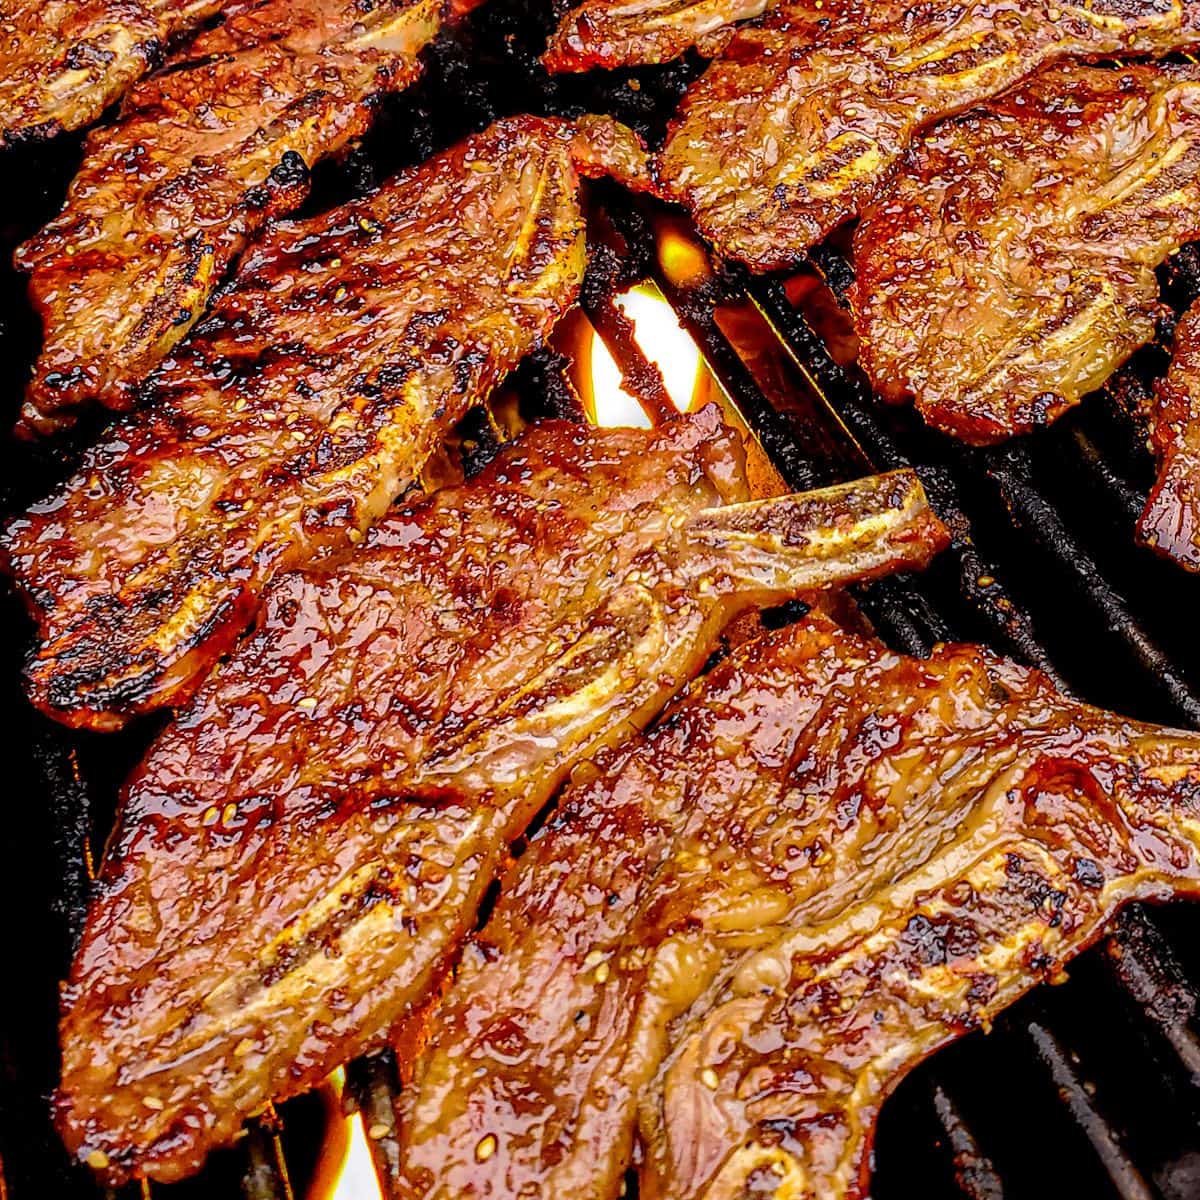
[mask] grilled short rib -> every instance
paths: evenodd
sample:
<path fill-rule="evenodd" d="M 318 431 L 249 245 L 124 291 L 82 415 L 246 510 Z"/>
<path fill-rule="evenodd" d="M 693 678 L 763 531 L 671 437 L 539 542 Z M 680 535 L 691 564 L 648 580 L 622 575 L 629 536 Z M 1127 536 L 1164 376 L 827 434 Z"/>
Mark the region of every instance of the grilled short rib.
<path fill-rule="evenodd" d="M 760 15 L 767 6 L 767 0 L 635 0 L 586 0 L 563 15 L 542 59 L 551 72 L 585 71 L 590 69 L 647 65 L 673 60 L 695 44 L 718 49 L 723 36 L 726 41 L 730 24 Z"/>
<path fill-rule="evenodd" d="M 117 122 L 89 135 L 84 160 L 60 215 L 16 252 L 17 266 L 31 274 L 30 294 L 45 326 L 45 339 L 22 410 L 22 429 L 47 432 L 73 421 L 79 408 L 95 400 L 113 408 L 130 408 L 140 385 L 201 314 L 229 267 L 271 216 L 295 209 L 309 192 L 309 168 L 365 131 L 381 94 L 407 86 L 419 72 L 417 54 L 440 26 L 442 0 L 386 0 L 366 7 L 354 0 L 244 0 L 227 6 L 222 25 L 197 37 L 164 71 L 131 90 Z"/>
<path fill-rule="evenodd" d="M 60 1123 L 71 1149 L 115 1180 L 136 1173 L 164 1180 L 186 1174 L 267 1100 L 301 1091 L 373 1043 L 429 991 L 470 926 L 509 846 L 578 762 L 645 723 L 703 663 L 734 613 L 813 589 L 923 563 L 945 540 L 913 474 L 903 471 L 820 493 L 748 502 L 741 445 L 711 408 L 653 431 L 599 431 L 553 422 L 530 431 L 471 482 L 388 514 L 346 564 L 290 574 L 271 585 L 259 625 L 156 744 L 131 782 L 63 1001 Z"/>
<path fill-rule="evenodd" d="M 1064 698 L 1044 677 L 973 646 L 938 647 L 927 662 L 897 655 L 814 614 L 798 626 L 742 646 L 606 773 L 567 792 L 555 817 L 503 880 L 498 904 L 429 1024 L 434 1033 L 400 1102 L 405 1197 L 618 1196 L 637 1124 L 643 1149 L 643 1194 L 687 1200 L 773 1195 L 840 1200 L 867 1195 L 871 1140 L 879 1104 L 911 1067 L 937 1047 L 988 1020 L 1098 936 L 1104 921 L 1124 901 L 1200 891 L 1200 737 L 1122 719 Z"/>
<path fill-rule="evenodd" d="M 811 46 L 850 31 L 861 32 L 875 19 L 897 20 L 900 10 L 892 0 L 868 5 L 864 0 L 831 4 L 824 0 L 803 0 L 779 6 L 768 0 L 586 0 L 564 13 L 542 59 L 551 73 L 646 65 L 670 61 L 693 47 L 711 57 L 727 45 L 738 22 L 761 15 L 767 8 L 784 10 L 785 16 L 775 18 L 778 27 L 784 21 L 795 40 Z"/>
<path fill-rule="evenodd" d="M 690 209 L 698 225 L 721 252 L 763 270 L 793 266 L 813 244 L 871 202 L 920 128 L 945 115 L 961 112 L 1019 82 L 1043 64 L 1060 58 L 1162 53 L 1200 44 L 1200 0 L 1102 0 L 1082 6 L 1050 0 L 970 0 L 962 5 L 868 5 L 860 22 L 852 16 L 835 36 L 825 33 L 815 46 L 805 7 L 797 33 L 785 8 L 769 14 L 761 27 L 741 29 L 722 55 L 689 90 L 662 155 L 661 172 L 666 191 Z"/>
<path fill-rule="evenodd" d="M 134 713 L 181 701 L 248 622 L 269 579 L 278 572 L 346 550 L 409 484 L 446 431 L 546 334 L 576 298 L 584 269 L 585 241 L 577 175 L 610 168 L 637 186 L 644 161 L 634 135 L 604 118 L 583 118 L 575 124 L 525 117 L 505 121 L 392 181 L 375 194 L 311 221 L 280 224 L 244 261 L 231 290 L 155 377 L 156 400 L 113 426 L 67 483 L 7 527 L 1 549 L 39 619 L 41 640 L 27 668 L 28 691 L 39 708 L 70 725 L 113 729 Z"/>
<path fill-rule="evenodd" d="M 1070 64 L 1049 68 L 1012 93 L 933 129 L 913 151 L 904 169 L 865 217 L 854 237 L 856 280 L 851 293 L 863 364 L 883 399 L 911 399 L 928 422 L 971 443 L 992 441 L 1048 423 L 1101 384 L 1134 350 L 1152 339 L 1162 311 L 1154 268 L 1200 229 L 1200 67 L 1136 66 L 1116 70 Z"/>
<path fill-rule="evenodd" d="M 90 124 L 137 79 L 158 64 L 169 42 L 219 11 L 225 5 L 219 0 L 7 0 L 0 23 L 0 148 L 43 139 Z"/>
<path fill-rule="evenodd" d="M 1167 376 L 1157 384 L 1150 417 L 1152 446 L 1159 460 L 1158 477 L 1137 528 L 1142 541 L 1191 570 L 1200 572 L 1200 302 L 1190 308 L 1176 329 L 1174 354 Z"/>

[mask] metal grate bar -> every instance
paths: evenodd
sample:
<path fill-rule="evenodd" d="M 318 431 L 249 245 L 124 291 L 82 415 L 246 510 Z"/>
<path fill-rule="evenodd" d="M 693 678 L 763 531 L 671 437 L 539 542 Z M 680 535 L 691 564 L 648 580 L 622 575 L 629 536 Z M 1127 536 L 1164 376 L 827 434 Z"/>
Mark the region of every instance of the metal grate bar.
<path fill-rule="evenodd" d="M 912 465 L 912 460 L 886 427 L 864 381 L 847 372 L 829 356 L 827 349 L 803 316 L 789 301 L 778 279 L 762 279 L 750 284 L 751 294 L 795 361 L 811 378 L 816 388 L 879 470 Z M 958 485 L 948 471 L 921 472 L 937 510 L 952 532 L 960 566 L 959 588 L 964 599 L 983 616 L 988 626 L 1011 646 L 1023 660 L 1046 672 L 1059 686 L 1066 687 L 1055 666 L 1052 653 L 1036 635 L 1032 616 L 1016 604 L 1002 582 L 1002 568 L 979 553 L 972 531 L 972 523 L 961 502 Z"/>
<path fill-rule="evenodd" d="M 1155 1194 L 1122 1148 L 1116 1134 L 1095 1107 L 1088 1085 L 1082 1080 L 1057 1038 L 1041 1022 L 1033 1021 L 1026 1028 L 1027 1035 L 1058 1089 L 1059 1096 L 1098 1156 L 1122 1200 L 1156 1200 Z"/>
<path fill-rule="evenodd" d="M 1144 495 L 1113 468 L 1091 438 L 1080 429 L 1073 429 L 1070 434 L 1080 462 L 1091 474 L 1096 484 L 1096 493 L 1106 499 L 1109 504 L 1117 508 L 1123 520 L 1131 529 L 1135 527 L 1141 516 L 1145 500 Z"/>
<path fill-rule="evenodd" d="M 954 1157 L 956 1182 L 968 1200 L 1003 1200 L 1004 1192 L 1003 1184 L 990 1159 L 983 1153 L 956 1106 L 941 1084 L 933 1087 L 933 1106 Z"/>
<path fill-rule="evenodd" d="M 1176 711 L 1191 725 L 1200 727 L 1200 698 L 1180 672 L 1176 670 L 1170 657 L 1143 631 L 1123 599 L 1105 578 L 1096 563 L 1067 528 L 1056 509 L 1033 484 L 1027 457 L 1019 450 L 1006 447 L 987 457 L 987 474 L 998 483 L 1015 519 L 1026 528 L 1041 547 L 1076 584 L 1083 595 L 1102 617 L 1107 628 L 1125 644 L 1145 673 L 1147 680 L 1169 699 Z"/>
<path fill-rule="evenodd" d="M 1195 1020 L 1200 999 L 1194 987 L 1189 983 L 1170 946 L 1144 908 L 1138 907 L 1126 911 L 1108 940 L 1107 951 L 1113 977 L 1132 998 L 1174 1052 L 1190 1078 L 1192 1086 L 1200 1088 L 1200 1037 L 1189 1024 Z"/>

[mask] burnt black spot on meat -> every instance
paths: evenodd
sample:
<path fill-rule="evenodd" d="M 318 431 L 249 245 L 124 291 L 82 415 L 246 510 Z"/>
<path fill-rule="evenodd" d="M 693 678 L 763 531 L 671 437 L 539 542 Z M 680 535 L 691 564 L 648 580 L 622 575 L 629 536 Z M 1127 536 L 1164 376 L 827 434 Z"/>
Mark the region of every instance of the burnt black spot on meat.
<path fill-rule="evenodd" d="M 306 186 L 310 173 L 303 157 L 295 150 L 288 150 L 283 155 L 280 161 L 271 171 L 269 177 L 271 183 L 280 188 L 293 188 Z"/>

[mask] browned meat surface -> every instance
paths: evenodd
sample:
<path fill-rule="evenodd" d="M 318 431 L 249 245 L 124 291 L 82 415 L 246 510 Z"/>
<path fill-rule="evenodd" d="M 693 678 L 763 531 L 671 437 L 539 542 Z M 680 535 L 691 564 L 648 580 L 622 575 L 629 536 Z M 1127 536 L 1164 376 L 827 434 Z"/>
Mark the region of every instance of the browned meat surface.
<path fill-rule="evenodd" d="M 542 59 L 551 72 L 585 71 L 590 69 L 638 66 L 670 61 L 694 46 L 707 55 L 717 54 L 733 36 L 732 27 L 739 21 L 758 16 L 769 8 L 783 10 L 776 23 L 785 22 L 794 39 L 812 45 L 846 29 L 861 29 L 867 20 L 860 0 L 810 0 L 778 6 L 767 0 L 585 0 L 563 15 Z M 874 4 L 873 11 L 883 10 L 884 4 Z"/>
<path fill-rule="evenodd" d="M 558 1196 L 595 1200 L 617 1197 L 637 1126 L 643 1153 L 643 1194 L 675 1200 L 743 1200 L 764 1195 L 833 1200 L 867 1195 L 872 1131 L 880 1103 L 910 1068 L 943 1043 L 981 1025 L 1089 943 L 1120 903 L 1200 891 L 1200 737 L 1128 721 L 1065 699 L 1044 677 L 971 646 L 939 647 L 928 662 L 904 658 L 811 616 L 804 624 L 740 648 L 608 771 L 565 795 L 561 811 L 504 880 L 499 903 L 430 1024 L 435 1032 L 401 1101 L 406 1198 Z"/>
<path fill-rule="evenodd" d="M 85 457 L 78 474 L 6 529 L 2 548 L 39 621 L 41 641 L 28 667 L 29 691 L 38 707 L 70 724 L 110 729 L 133 713 L 181 701 L 247 623 L 267 582 L 276 573 L 347 549 L 410 483 L 443 434 L 546 334 L 574 300 L 583 275 L 585 247 L 577 174 L 611 167 L 636 185 L 643 158 L 634 135 L 602 118 L 583 118 L 577 125 L 517 117 L 394 179 L 377 193 L 312 221 L 281 224 L 245 259 L 231 292 L 155 377 L 156 399 L 148 408 L 117 423 Z"/>
<path fill-rule="evenodd" d="M 1067 64 L 1044 72 L 1015 92 L 933 130 L 914 151 L 902 172 L 862 222 L 855 236 L 856 281 L 852 298 L 865 368 L 885 400 L 912 398 L 927 421 L 970 442 L 987 442 L 1048 423 L 1099 385 L 1138 347 L 1152 339 L 1161 308 L 1154 268 L 1200 228 L 1200 69 L 1141 66 L 1118 71 Z"/>
<path fill-rule="evenodd" d="M 741 446 L 712 409 L 652 432 L 543 425 L 504 452 L 475 481 L 387 515 L 346 564 L 288 575 L 271 586 L 258 627 L 160 739 L 132 780 L 64 999 L 61 1128 L 75 1153 L 116 1180 L 133 1172 L 165 1180 L 189 1172 L 266 1100 L 300 1091 L 375 1042 L 428 992 L 472 921 L 509 845 L 579 761 L 640 726 L 704 663 L 725 623 L 737 612 L 823 586 L 923 563 L 945 540 L 913 474 L 904 471 L 821 493 L 748 502 Z"/>
<path fill-rule="evenodd" d="M 417 53 L 439 28 L 443 0 L 388 0 L 366 7 L 355 0 L 242 0 L 228 7 L 223 25 L 197 38 L 169 68 L 130 92 L 117 123 L 93 132 L 61 215 L 17 251 L 17 265 L 31 274 L 30 295 L 44 322 L 45 340 L 21 413 L 24 429 L 46 432 L 74 420 L 72 410 L 94 400 L 115 408 L 130 407 L 142 382 L 199 317 L 228 268 L 270 216 L 294 209 L 308 194 L 310 166 L 365 131 L 379 94 L 406 86 L 418 73 Z"/>
<path fill-rule="evenodd" d="M 167 42 L 225 7 L 221 0 L 8 0 L 0 11 L 0 147 L 48 137 L 89 124 L 130 85 L 158 63 Z"/>
<path fill-rule="evenodd" d="M 1151 415 L 1153 446 L 1159 461 L 1158 477 L 1138 526 L 1139 536 L 1149 545 L 1189 569 L 1200 570 L 1200 302 L 1187 313 L 1176 330 L 1174 355 L 1168 375 L 1156 388 L 1156 404 Z"/>
<path fill-rule="evenodd" d="M 1104 0 L 1080 5 L 1048 0 L 970 0 L 962 4 L 869 7 L 864 30 L 852 27 L 814 47 L 807 19 L 793 32 L 786 9 L 769 16 L 762 27 L 740 30 L 725 52 L 690 89 L 662 155 L 661 171 L 666 190 L 690 209 L 699 226 L 721 252 L 764 270 L 794 265 L 813 244 L 872 200 L 922 125 L 969 108 L 1019 82 L 1043 64 L 1068 56 L 1155 54 L 1200 44 L 1200 0 Z"/>

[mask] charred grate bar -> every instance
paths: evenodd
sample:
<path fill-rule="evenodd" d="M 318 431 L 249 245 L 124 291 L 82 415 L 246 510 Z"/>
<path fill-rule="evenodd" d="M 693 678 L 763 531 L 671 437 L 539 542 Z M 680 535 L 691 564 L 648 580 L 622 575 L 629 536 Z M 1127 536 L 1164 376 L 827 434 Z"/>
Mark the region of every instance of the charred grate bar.
<path fill-rule="evenodd" d="M 860 592 L 859 605 L 891 643 L 918 654 L 948 637 L 983 640 L 1048 672 L 1065 688 L 1131 715 L 1200 726 L 1200 654 L 1189 628 L 1200 599 L 1200 582 L 1134 548 L 1131 535 L 1148 483 L 1148 454 L 1121 400 L 1163 368 L 1162 350 L 1143 353 L 1107 392 L 1047 432 L 997 450 L 969 451 L 925 429 L 910 412 L 884 409 L 830 337 L 854 267 L 833 244 L 818 248 L 801 301 L 783 278 L 756 279 L 718 262 L 697 279 L 680 278 L 663 259 L 664 232 L 680 232 L 679 214 L 600 184 L 593 189 L 592 260 L 581 309 L 653 420 L 672 410 L 662 373 L 644 353 L 616 297 L 634 284 L 652 280 L 698 348 L 707 369 L 781 477 L 797 489 L 903 464 L 916 466 L 956 539 L 952 552 L 921 579 L 884 580 Z M 1002 1016 L 992 1034 L 955 1044 L 905 1081 L 883 1112 L 874 1193 L 878 1200 L 921 1194 L 982 1200 L 1065 1194 L 1177 1200 L 1200 1195 L 1200 952 L 1192 948 L 1196 917 L 1185 907 L 1131 910 L 1103 944 L 1078 961 L 1066 986 L 1040 990 Z M 18 695 L 19 638 L 10 638 L 5 677 L 16 755 L 8 846 L 9 913 L 19 913 L 10 962 L 19 963 L 23 986 L 5 988 L 0 1048 L 0 1196 L 96 1197 L 89 1175 L 68 1165 L 49 1125 L 45 1101 L 55 1072 L 54 987 L 86 906 L 90 857 L 107 835 L 116 788 L 153 731 L 146 727 L 116 739 L 67 734 L 31 712 Z M 322 170 L 314 204 L 330 205 L 509 112 L 608 111 L 656 140 L 699 62 L 692 57 L 667 68 L 549 80 L 535 62 L 552 16 L 519 0 L 493 0 L 431 49 L 425 82 L 388 105 L 361 149 Z M 342 1091 L 302 1098 L 260 1118 L 235 1149 L 218 1155 L 198 1179 L 172 1188 L 127 1188 L 124 1196 L 330 1200 L 338 1183 L 322 1175 L 321 1148 L 348 1107 L 384 1182 L 396 1165 L 391 1126 L 396 1064 L 381 1056 L 348 1065 Z M 54 211 L 79 142 L 67 139 L 26 161 L 37 187 L 4 203 L 4 239 L 14 241 Z M 547 350 L 523 365 L 513 390 L 526 401 L 525 417 L 584 415 L 566 358 Z M 14 396 L 35 341 L 20 279 L 0 277 L 0 373 Z M 16 507 L 66 467 L 56 452 L 34 459 L 24 447 L 9 452 L 6 507 Z M 1200 293 L 1200 254 L 1185 250 L 1164 273 L 1165 295 L 1178 312 Z M 462 465 L 477 468 L 507 436 L 505 420 L 474 418 L 463 433 Z M 763 384 L 760 352 L 782 373 L 774 388 Z M 758 322 L 757 343 L 737 337 Z M 9 628 L 23 628 L 13 605 Z"/>

